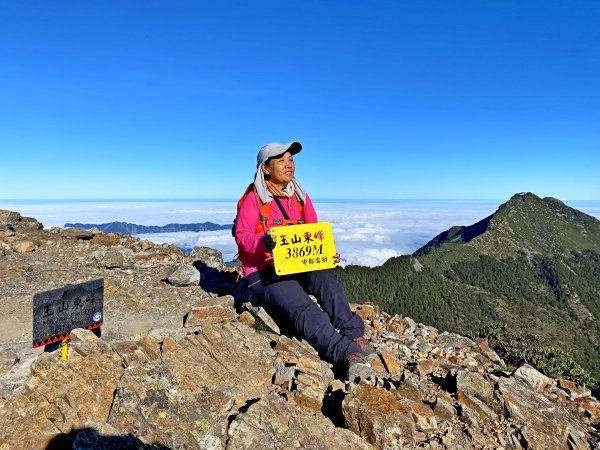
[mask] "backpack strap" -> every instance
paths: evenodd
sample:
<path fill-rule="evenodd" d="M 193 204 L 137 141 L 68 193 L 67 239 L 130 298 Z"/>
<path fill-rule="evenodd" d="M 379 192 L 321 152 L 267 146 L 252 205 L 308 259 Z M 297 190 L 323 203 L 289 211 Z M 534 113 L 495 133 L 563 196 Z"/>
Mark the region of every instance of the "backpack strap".
<path fill-rule="evenodd" d="M 293 199 L 294 199 L 296 206 L 296 208 L 300 216 L 299 223 L 304 223 L 304 203 L 299 200 L 298 196 L 294 193 Z"/>
<path fill-rule="evenodd" d="M 281 202 L 277 196 L 272 197 L 279 208 L 285 220 L 289 221 L 290 220 L 289 216 L 281 203 Z"/>

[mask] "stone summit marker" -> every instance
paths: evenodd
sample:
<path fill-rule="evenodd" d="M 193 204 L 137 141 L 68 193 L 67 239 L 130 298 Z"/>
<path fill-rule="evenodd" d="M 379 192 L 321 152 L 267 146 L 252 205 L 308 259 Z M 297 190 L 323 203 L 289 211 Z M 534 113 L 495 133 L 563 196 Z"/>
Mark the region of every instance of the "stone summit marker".
<path fill-rule="evenodd" d="M 67 339 L 72 329 L 79 328 L 90 330 L 101 327 L 103 323 L 103 304 L 104 282 L 103 278 L 75 285 L 66 285 L 65 287 L 39 293 L 34 295 L 33 300 L 33 347 L 36 348 Z"/>

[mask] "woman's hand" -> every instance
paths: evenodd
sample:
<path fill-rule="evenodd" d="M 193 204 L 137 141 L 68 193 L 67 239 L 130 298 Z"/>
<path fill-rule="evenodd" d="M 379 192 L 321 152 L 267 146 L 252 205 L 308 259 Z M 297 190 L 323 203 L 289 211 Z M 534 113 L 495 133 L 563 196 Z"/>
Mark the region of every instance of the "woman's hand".
<path fill-rule="evenodd" d="M 265 246 L 269 252 L 272 252 L 276 245 L 276 238 L 268 232 L 264 235 L 264 240 Z"/>
<path fill-rule="evenodd" d="M 341 254 L 337 253 L 333 256 L 334 261 L 336 265 L 340 263 L 340 255 Z"/>

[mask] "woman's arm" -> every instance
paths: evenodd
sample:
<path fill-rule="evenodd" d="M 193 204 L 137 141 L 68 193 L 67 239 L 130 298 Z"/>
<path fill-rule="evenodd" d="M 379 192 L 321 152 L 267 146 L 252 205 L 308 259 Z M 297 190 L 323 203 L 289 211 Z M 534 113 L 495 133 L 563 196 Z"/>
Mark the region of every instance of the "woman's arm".
<path fill-rule="evenodd" d="M 241 206 L 237 216 L 235 239 L 238 247 L 238 251 L 248 254 L 262 253 L 267 251 L 263 240 L 264 232 L 259 235 L 255 234 L 256 225 L 258 221 L 259 213 L 259 208 L 257 199 L 255 193 L 251 192 L 245 199 Z"/>

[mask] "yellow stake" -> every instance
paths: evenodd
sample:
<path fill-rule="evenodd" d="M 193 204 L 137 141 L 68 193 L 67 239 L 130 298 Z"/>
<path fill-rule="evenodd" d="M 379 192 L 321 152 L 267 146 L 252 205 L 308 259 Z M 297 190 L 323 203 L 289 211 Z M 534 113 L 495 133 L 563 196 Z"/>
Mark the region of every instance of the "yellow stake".
<path fill-rule="evenodd" d="M 69 340 L 67 339 L 63 339 L 61 343 L 61 358 L 63 361 L 67 361 L 68 359 L 68 344 Z"/>

